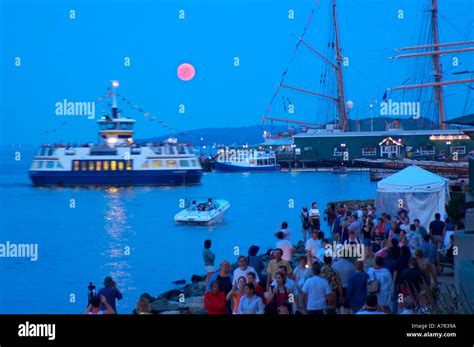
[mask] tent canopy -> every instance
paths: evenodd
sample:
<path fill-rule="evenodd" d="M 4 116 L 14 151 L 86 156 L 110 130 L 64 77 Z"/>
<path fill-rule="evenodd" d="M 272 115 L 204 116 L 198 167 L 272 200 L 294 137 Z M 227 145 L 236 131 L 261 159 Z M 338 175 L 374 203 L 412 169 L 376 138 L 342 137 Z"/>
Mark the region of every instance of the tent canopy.
<path fill-rule="evenodd" d="M 435 174 L 421 168 L 415 165 L 412 165 L 378 182 L 377 186 L 377 190 L 381 192 L 396 192 L 400 193 L 407 192 L 433 192 L 447 189 L 448 180 Z"/>
<path fill-rule="evenodd" d="M 445 214 L 445 205 L 449 197 L 448 184 L 448 180 L 414 165 L 402 170 L 378 182 L 377 186 L 376 201 L 376 209 L 381 212 L 386 212 L 393 216 L 398 213 L 400 201 L 407 210 L 408 208 L 410 220 L 418 218 L 424 227 L 428 228 L 430 220 L 433 220 L 435 213 L 440 213 L 443 219 Z"/>

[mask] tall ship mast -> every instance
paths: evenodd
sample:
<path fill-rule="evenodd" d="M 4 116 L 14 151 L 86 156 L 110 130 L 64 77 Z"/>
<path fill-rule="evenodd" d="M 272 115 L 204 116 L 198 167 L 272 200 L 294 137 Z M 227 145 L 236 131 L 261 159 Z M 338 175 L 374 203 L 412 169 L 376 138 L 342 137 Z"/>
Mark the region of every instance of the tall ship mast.
<path fill-rule="evenodd" d="M 313 19 L 314 9 L 308 19 L 302 35 L 297 38 L 297 43 L 293 55 L 295 55 L 300 47 L 303 46 L 319 58 L 326 66 L 330 71 L 327 73 L 334 75 L 336 82 L 336 90 L 331 94 L 319 92 L 287 84 L 285 81 L 288 72 L 288 68 L 284 71 L 280 82 L 263 116 L 262 125 L 267 121 L 272 121 L 296 124 L 303 126 L 316 127 L 321 127 L 325 125 L 317 123 L 300 121 L 292 119 L 275 117 L 269 114 L 279 92 L 286 89 L 316 97 L 321 100 L 330 101 L 335 109 L 337 122 L 332 129 L 345 132 L 348 131 L 348 112 L 352 104 L 350 101 L 346 106 L 345 97 L 345 91 L 343 75 L 343 60 L 338 21 L 337 8 L 336 0 L 331 0 L 330 12 L 332 31 L 331 29 L 328 45 L 328 54 L 323 54 L 308 42 L 305 38 L 305 34 Z M 325 83 L 327 78 L 326 73 L 321 73 L 321 84 Z M 330 54 L 333 58 L 327 58 Z"/>
<path fill-rule="evenodd" d="M 198 159 L 190 145 L 178 143 L 173 139 L 160 143 L 138 143 L 133 140 L 135 120 L 121 115 L 117 106 L 117 96 L 116 89 L 119 85 L 117 81 L 113 81 L 111 90 L 112 106 L 110 115 L 105 116 L 97 121 L 99 128 L 99 142 L 76 146 L 57 144 L 44 145 L 39 148 L 30 168 L 29 174 L 33 184 L 37 186 L 79 186 L 83 185 L 114 186 L 152 185 L 166 186 L 171 185 L 191 185 L 200 183 L 202 168 Z"/>
<path fill-rule="evenodd" d="M 431 14 L 430 22 L 432 42 L 427 44 L 399 48 L 397 52 L 412 52 L 391 57 L 391 59 L 411 59 L 419 57 L 431 57 L 433 76 L 433 80 L 429 82 L 398 86 L 387 89 L 390 91 L 400 91 L 414 89 L 433 88 L 434 94 L 434 102 L 436 106 L 438 115 L 437 123 L 440 129 L 446 129 L 446 113 L 443 87 L 448 85 L 465 84 L 474 82 L 474 78 L 461 79 L 455 80 L 445 80 L 443 77 L 443 71 L 440 57 L 443 55 L 450 55 L 456 53 L 464 53 L 474 51 L 474 41 L 462 41 L 445 43 L 441 43 L 439 37 L 438 18 L 439 14 L 438 7 L 438 0 L 431 0 L 431 7 L 429 10 Z"/>
<path fill-rule="evenodd" d="M 422 26 L 430 30 L 417 30 L 421 42 L 417 45 L 398 49 L 399 55 L 391 57 L 393 61 L 412 58 L 416 70 L 399 86 L 383 90 L 383 102 L 379 103 L 381 117 L 375 119 L 378 124 L 374 128 L 373 109 L 374 105 L 370 103 L 370 118 L 349 122 L 349 116 L 354 103 L 347 100 L 343 76 L 345 58 L 342 52 L 336 0 L 332 0 L 328 3 L 330 12 L 330 35 L 325 54 L 311 45 L 305 36 L 312 21 L 315 10 L 313 9 L 302 34 L 298 37 L 290 64 L 292 64 L 297 52 L 302 46 L 323 62 L 320 78 L 320 90 L 316 91 L 286 82 L 290 74 L 287 68 L 283 73 L 280 81 L 263 116 L 263 122 L 280 122 L 288 124 L 288 129 L 296 129 L 289 124 L 299 125 L 300 131 L 281 131 L 279 136 L 272 136 L 264 132 L 265 141 L 260 146 L 277 152 L 277 161 L 283 167 L 307 167 L 325 165 L 340 165 L 342 161 L 348 164 L 361 162 L 365 165 L 371 161 L 391 159 L 437 161 L 455 161 L 454 165 L 462 165 L 469 153 L 474 150 L 474 143 L 462 127 L 446 127 L 447 122 L 457 124 L 446 113 L 446 95 L 442 89 L 447 86 L 473 83 L 472 71 L 458 71 L 452 75 L 471 74 L 470 78 L 452 79 L 445 75 L 441 61 L 441 56 L 455 53 L 462 54 L 474 51 L 474 41 L 465 40 L 446 43 L 441 43 L 438 22 L 439 13 L 437 0 L 420 0 L 420 5 L 426 6 L 422 14 L 428 13 L 429 26 Z M 325 122 L 299 120 L 286 116 L 275 116 L 281 97 L 284 110 L 288 111 L 294 106 L 288 97 L 281 96 L 288 91 L 313 97 L 317 100 L 315 117 L 327 117 Z M 382 105 L 388 108 L 393 106 L 408 112 L 392 112 L 385 115 L 382 111 Z M 389 99 L 398 93 L 405 94 L 395 100 L 394 106 Z M 422 69 L 421 81 L 412 82 L 420 77 L 420 63 L 423 59 Z M 468 103 L 466 102 L 463 112 L 465 114 Z M 365 123 L 364 130 L 361 130 L 361 123 Z M 469 65 L 471 61 L 467 60 L 465 65 Z M 386 125 L 381 124 L 382 118 Z"/>

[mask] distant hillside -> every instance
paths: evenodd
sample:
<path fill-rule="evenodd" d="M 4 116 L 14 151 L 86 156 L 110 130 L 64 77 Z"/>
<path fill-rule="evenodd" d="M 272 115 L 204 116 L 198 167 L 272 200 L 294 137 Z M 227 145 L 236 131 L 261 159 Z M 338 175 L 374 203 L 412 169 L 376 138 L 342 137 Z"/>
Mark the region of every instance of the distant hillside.
<path fill-rule="evenodd" d="M 268 131 L 275 135 L 279 132 L 284 132 L 288 131 L 288 125 L 264 125 L 262 126 L 256 125 L 254 126 L 233 127 L 219 128 L 206 128 L 186 131 L 187 135 L 172 134 L 172 136 L 177 138 L 180 141 L 190 142 L 196 145 L 200 144 L 204 145 L 223 144 L 229 145 L 258 144 L 264 142 L 263 132 Z M 416 120 L 412 119 L 400 119 L 402 129 L 409 130 L 433 129 L 437 128 L 436 124 L 425 118 L 421 118 Z M 355 120 L 349 120 L 349 131 L 371 131 L 371 121 L 369 117 L 365 119 Z M 390 122 L 394 119 L 382 117 L 373 117 L 373 131 L 382 131 L 386 129 L 386 125 L 385 121 Z M 166 139 L 170 136 L 163 136 L 143 140 L 146 141 L 158 142 Z M 295 131 L 301 132 L 300 126 L 294 126 Z"/>

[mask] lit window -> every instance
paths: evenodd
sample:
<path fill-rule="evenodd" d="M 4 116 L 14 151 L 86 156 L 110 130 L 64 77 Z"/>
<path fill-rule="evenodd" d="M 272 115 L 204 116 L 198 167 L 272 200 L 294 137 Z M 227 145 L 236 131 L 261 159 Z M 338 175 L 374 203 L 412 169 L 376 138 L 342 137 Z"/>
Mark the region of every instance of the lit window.
<path fill-rule="evenodd" d="M 117 162 L 114 160 L 110 162 L 110 167 L 111 171 L 116 171 L 117 169 Z"/>
<path fill-rule="evenodd" d="M 87 171 L 87 162 L 85 161 L 81 161 L 81 171 Z"/>
<path fill-rule="evenodd" d="M 376 147 L 363 147 L 362 150 L 362 155 L 365 156 L 376 156 L 377 151 Z"/>
<path fill-rule="evenodd" d="M 146 161 L 142 164 L 142 168 L 149 168 L 149 164 L 148 161 Z"/>
<path fill-rule="evenodd" d="M 100 161 L 96 161 L 96 171 L 101 171 L 102 169 L 102 162 Z"/>
<path fill-rule="evenodd" d="M 154 168 L 158 168 L 163 166 L 163 164 L 161 160 L 153 160 L 152 163 L 152 167 Z"/>
<path fill-rule="evenodd" d="M 126 170 L 132 170 L 132 164 L 131 160 L 127 160 L 126 163 Z"/>
<path fill-rule="evenodd" d="M 93 171 L 95 170 L 95 166 L 94 161 L 89 161 L 89 163 L 88 168 L 89 166 L 89 171 Z"/>
<path fill-rule="evenodd" d="M 451 146 L 450 148 L 450 152 L 453 153 L 457 153 L 462 155 L 465 154 L 465 146 Z"/>
<path fill-rule="evenodd" d="M 77 161 L 73 161 L 73 170 L 75 171 L 79 171 L 79 162 Z"/>
<path fill-rule="evenodd" d="M 119 161 L 118 164 L 118 170 L 124 170 L 124 163 L 123 161 Z"/>
<path fill-rule="evenodd" d="M 103 169 L 104 171 L 108 171 L 109 169 L 109 161 L 103 161 Z"/>
<path fill-rule="evenodd" d="M 167 167 L 176 167 L 177 165 L 177 164 L 176 160 L 167 160 Z"/>

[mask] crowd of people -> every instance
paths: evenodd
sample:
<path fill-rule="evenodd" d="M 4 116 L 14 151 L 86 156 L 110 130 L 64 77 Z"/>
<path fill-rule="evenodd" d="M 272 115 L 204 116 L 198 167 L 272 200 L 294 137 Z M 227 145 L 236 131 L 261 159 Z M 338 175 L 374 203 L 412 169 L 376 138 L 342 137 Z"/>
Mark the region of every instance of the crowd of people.
<path fill-rule="evenodd" d="M 378 214 L 373 205 L 364 206 L 354 205 L 351 209 L 345 204 L 338 206 L 331 204 L 320 214 L 317 203 L 312 203 L 310 209 L 303 207 L 301 214 L 301 233 L 305 254 L 301 254 L 295 259 L 296 250 L 292 240 L 292 232 L 286 221 L 275 233 L 276 247 L 264 254 L 258 256 L 259 246 L 251 246 L 248 256 L 239 256 L 236 269 L 232 271 L 229 261 L 223 261 L 216 272 L 207 272 L 206 287 L 204 306 L 209 314 L 403 314 L 430 313 L 439 295 L 438 282 L 442 262 L 452 262 L 455 248 L 453 234 L 448 247 L 443 246 L 448 223 L 436 212 L 427 231 L 421 224 L 406 208 L 402 208 L 393 216 L 386 213 Z M 203 255 L 207 271 L 213 270 L 215 255 L 210 251 L 211 241 L 206 239 Z M 357 249 L 358 253 L 346 252 L 348 246 Z M 327 225 L 326 232 L 322 231 L 323 220 Z M 263 259 L 269 260 L 265 267 Z"/>
<path fill-rule="evenodd" d="M 439 297 L 438 280 L 442 264 L 452 262 L 456 251 L 453 234 L 449 236 L 450 244 L 446 248 L 444 244 L 447 230 L 455 230 L 447 224 L 450 220 L 443 221 L 439 213 L 435 214 L 427 231 L 421 224 L 406 208 L 402 208 L 393 216 L 386 213 L 378 214 L 373 205 L 364 206 L 354 205 L 351 209 L 345 204 L 338 206 L 330 204 L 321 214 L 316 203 L 311 203 L 311 209 L 303 208 L 301 214 L 301 239 L 304 249 L 300 245 L 294 246 L 292 241 L 293 233 L 285 221 L 275 233 L 275 247 L 264 254 L 259 254 L 260 248 L 254 245 L 249 248 L 247 256 L 239 255 L 235 269 L 226 259 L 215 269 L 216 256 L 212 251 L 212 240 L 205 240 L 203 254 L 206 290 L 204 296 L 204 307 L 208 314 L 424 314 L 432 312 L 432 304 Z M 96 293 L 91 293 L 85 314 L 117 314 L 116 300 L 122 300 L 122 293 L 117 289 L 115 281 L 109 276 L 104 279 L 104 286 Z M 150 299 L 141 295 L 133 313 L 140 314 L 151 314 Z M 326 232 L 322 231 L 322 219 L 326 225 Z M 352 252 L 344 252 L 351 247 Z"/>

